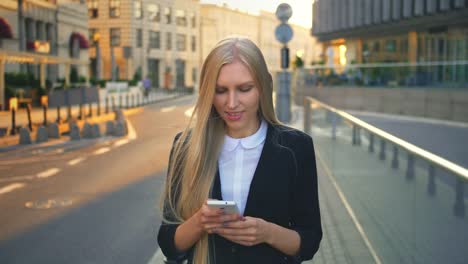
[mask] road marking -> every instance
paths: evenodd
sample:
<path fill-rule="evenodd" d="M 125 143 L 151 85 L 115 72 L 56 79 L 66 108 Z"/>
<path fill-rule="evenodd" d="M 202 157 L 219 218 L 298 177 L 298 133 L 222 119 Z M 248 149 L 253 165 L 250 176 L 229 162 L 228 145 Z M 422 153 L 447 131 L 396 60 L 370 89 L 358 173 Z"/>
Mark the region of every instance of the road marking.
<path fill-rule="evenodd" d="M 20 176 L 12 177 L 1 179 L 0 178 L 0 182 L 8 182 L 15 181 L 28 180 L 32 180 L 36 178 L 36 176 L 32 176 L 28 175 L 29 176 Z"/>
<path fill-rule="evenodd" d="M 317 157 L 320 163 L 323 167 L 327 175 L 332 183 L 340 198 L 347 211 L 356 227 L 374 260 L 376 264 L 382 264 L 382 262 L 377 254 L 365 232 L 363 228 L 359 222 L 353 210 L 350 205 L 341 189 L 337 183 L 332 173 L 323 160 L 321 156 L 320 152 L 317 148 L 316 151 Z"/>
<path fill-rule="evenodd" d="M 14 183 L 9 185 L 8 185 L 0 189 L 0 194 L 4 194 L 12 191 L 16 189 L 21 188 L 25 186 L 25 184 L 21 183 Z"/>
<path fill-rule="evenodd" d="M 58 173 L 59 171 L 60 173 L 60 169 L 56 168 L 52 168 L 37 174 L 37 177 L 40 178 L 47 178 L 52 176 Z"/>
<path fill-rule="evenodd" d="M 81 158 L 77 158 L 72 160 L 68 162 L 68 165 L 73 166 L 85 160 L 85 158 L 83 157 L 79 157 Z"/>
<path fill-rule="evenodd" d="M 174 110 L 175 109 L 177 108 L 174 106 L 173 106 L 171 107 L 162 108 L 160 111 L 163 113 L 170 112 Z"/>
<path fill-rule="evenodd" d="M 125 121 L 127 122 L 128 134 L 127 138 L 130 140 L 135 140 L 137 137 L 136 131 L 133 126 L 129 120 Z"/>
<path fill-rule="evenodd" d="M 94 155 L 98 155 L 103 154 L 111 150 L 109 149 L 111 148 L 105 147 L 99 149 L 94 152 Z"/>
<path fill-rule="evenodd" d="M 190 117 L 192 116 L 194 109 L 194 107 L 192 107 L 190 108 L 184 112 L 185 116 Z"/>
<path fill-rule="evenodd" d="M 122 146 L 123 145 L 129 143 L 129 139 L 123 139 L 116 141 L 113 146 L 116 147 Z"/>

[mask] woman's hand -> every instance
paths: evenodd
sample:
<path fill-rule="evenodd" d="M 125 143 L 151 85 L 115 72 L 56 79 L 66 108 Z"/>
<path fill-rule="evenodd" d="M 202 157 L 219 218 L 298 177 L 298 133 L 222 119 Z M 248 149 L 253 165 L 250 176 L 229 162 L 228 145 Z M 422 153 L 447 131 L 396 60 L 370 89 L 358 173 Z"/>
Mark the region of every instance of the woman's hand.
<path fill-rule="evenodd" d="M 211 235 L 216 230 L 224 225 L 228 224 L 230 222 L 239 220 L 243 217 L 237 214 L 227 214 L 221 209 L 210 208 L 206 202 L 202 206 L 197 213 L 198 222 L 203 230 Z"/>
<path fill-rule="evenodd" d="M 260 218 L 248 217 L 243 217 L 241 220 L 227 223 L 220 227 L 216 228 L 215 232 L 221 236 L 233 242 L 246 246 L 251 246 L 256 245 L 262 243 L 270 243 L 271 231 L 271 224 L 268 222 Z"/>

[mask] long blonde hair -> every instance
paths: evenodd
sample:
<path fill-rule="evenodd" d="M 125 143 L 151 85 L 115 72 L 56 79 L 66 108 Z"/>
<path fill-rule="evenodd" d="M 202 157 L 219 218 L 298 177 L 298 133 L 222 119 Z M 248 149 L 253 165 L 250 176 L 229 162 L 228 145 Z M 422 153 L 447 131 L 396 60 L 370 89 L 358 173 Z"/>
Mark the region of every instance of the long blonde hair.
<path fill-rule="evenodd" d="M 209 54 L 205 60 L 201 72 L 199 94 L 192 116 L 187 127 L 176 142 L 173 149 L 166 182 L 161 204 L 165 221 L 171 223 L 182 223 L 196 213 L 211 194 L 211 189 L 217 169 L 217 161 L 223 141 L 225 132 L 224 122 L 214 108 L 212 104 L 219 72 L 223 65 L 231 63 L 236 59 L 242 62 L 249 69 L 260 92 L 259 117 L 271 124 L 280 124 L 276 117 L 273 106 L 272 93 L 273 85 L 271 76 L 268 71 L 265 60 L 260 50 L 251 40 L 241 37 L 229 37 L 219 42 Z M 195 246 L 194 259 L 195 264 L 210 263 L 209 256 L 208 235 L 204 234 Z"/>

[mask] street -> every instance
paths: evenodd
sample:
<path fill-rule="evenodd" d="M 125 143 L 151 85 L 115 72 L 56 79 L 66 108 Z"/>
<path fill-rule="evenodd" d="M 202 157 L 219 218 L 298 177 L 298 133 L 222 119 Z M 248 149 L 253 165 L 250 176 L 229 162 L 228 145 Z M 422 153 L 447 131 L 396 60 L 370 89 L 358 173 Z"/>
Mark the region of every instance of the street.
<path fill-rule="evenodd" d="M 140 113 L 129 117 L 128 122 L 135 132 L 133 136 L 131 132 L 127 138 L 105 138 L 75 142 L 64 141 L 33 147 L 21 147 L 0 154 L 0 209 L 2 213 L 0 220 L 0 263 L 146 263 L 157 249 L 156 236 L 160 219 L 157 202 L 165 175 L 169 152 L 174 135 L 182 129 L 188 118 L 184 113 L 193 106 L 193 98 L 184 98 L 149 106 Z"/>

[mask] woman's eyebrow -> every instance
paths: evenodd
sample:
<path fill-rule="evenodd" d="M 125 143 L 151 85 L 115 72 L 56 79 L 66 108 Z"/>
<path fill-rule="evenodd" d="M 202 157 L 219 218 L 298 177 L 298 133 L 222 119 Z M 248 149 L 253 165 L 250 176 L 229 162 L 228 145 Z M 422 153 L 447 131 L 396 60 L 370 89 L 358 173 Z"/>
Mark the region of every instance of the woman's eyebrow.
<path fill-rule="evenodd" d="M 249 81 L 236 85 L 236 87 L 241 87 L 249 85 L 255 85 L 254 81 Z M 216 83 L 216 88 L 228 88 L 228 87 L 223 85 L 217 84 Z"/>

